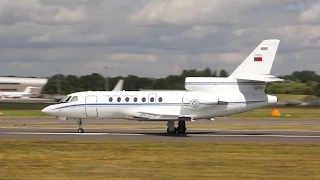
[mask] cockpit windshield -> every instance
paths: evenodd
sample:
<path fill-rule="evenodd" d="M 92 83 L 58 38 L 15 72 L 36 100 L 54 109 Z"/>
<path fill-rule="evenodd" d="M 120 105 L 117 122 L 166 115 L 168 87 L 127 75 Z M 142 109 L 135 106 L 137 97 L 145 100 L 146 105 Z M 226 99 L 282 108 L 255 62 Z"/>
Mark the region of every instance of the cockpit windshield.
<path fill-rule="evenodd" d="M 66 96 L 60 100 L 59 103 L 61 103 L 65 101 L 68 97 L 69 96 Z"/>
<path fill-rule="evenodd" d="M 62 103 L 73 102 L 78 101 L 78 97 L 76 96 L 67 96 L 65 97 L 58 102 L 58 103 Z"/>

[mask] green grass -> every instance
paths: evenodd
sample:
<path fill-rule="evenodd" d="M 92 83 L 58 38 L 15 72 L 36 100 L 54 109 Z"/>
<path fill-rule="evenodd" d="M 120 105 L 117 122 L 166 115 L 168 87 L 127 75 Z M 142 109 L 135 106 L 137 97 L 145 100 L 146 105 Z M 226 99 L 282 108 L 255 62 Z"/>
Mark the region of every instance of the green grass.
<path fill-rule="evenodd" d="M 51 116 L 49 116 L 41 112 L 41 110 L 1 110 L 0 118 L 55 118 Z"/>
<path fill-rule="evenodd" d="M 284 101 L 295 100 L 302 101 L 307 98 L 318 99 L 319 99 L 318 97 L 311 95 L 303 95 L 287 94 L 275 94 L 275 96 L 277 96 L 279 100 L 280 101 Z"/>
<path fill-rule="evenodd" d="M 241 114 L 237 114 L 231 117 L 251 118 L 280 118 L 278 117 L 273 117 L 271 116 L 272 110 L 277 109 L 280 111 L 281 117 L 280 115 L 281 118 L 308 119 L 319 119 L 320 117 L 320 107 L 318 108 L 313 108 L 295 107 L 277 107 L 273 108 L 263 108 L 247 112 Z"/>
<path fill-rule="evenodd" d="M 260 143 L 197 143 L 131 142 L 93 141 L 89 142 L 83 141 L 30 141 L 0 140 L 1 147 L 0 156 L 0 179 L 40 180 L 47 179 L 95 179 L 93 180 L 106 179 L 118 180 L 127 179 L 133 180 L 168 179 L 200 179 L 228 179 L 232 180 L 245 179 L 277 179 L 281 180 L 286 179 L 320 179 L 320 144 L 292 144 Z"/>

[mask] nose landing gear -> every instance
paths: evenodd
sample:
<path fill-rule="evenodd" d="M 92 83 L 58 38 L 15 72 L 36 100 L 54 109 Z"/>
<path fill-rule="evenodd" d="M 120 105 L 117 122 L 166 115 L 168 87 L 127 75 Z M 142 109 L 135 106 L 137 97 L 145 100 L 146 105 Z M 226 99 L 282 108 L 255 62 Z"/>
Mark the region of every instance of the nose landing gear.
<path fill-rule="evenodd" d="M 78 133 L 83 133 L 84 132 L 82 120 L 81 119 L 77 119 L 77 121 L 79 126 Z"/>

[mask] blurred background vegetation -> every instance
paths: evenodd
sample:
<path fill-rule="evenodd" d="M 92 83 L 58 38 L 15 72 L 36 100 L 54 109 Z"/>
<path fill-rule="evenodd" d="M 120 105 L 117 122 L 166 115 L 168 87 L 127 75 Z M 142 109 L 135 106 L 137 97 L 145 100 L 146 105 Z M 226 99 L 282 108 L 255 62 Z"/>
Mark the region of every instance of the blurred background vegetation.
<path fill-rule="evenodd" d="M 140 77 L 132 75 L 129 75 L 125 77 L 120 76 L 108 78 L 109 90 L 113 88 L 119 79 L 124 79 L 124 89 L 127 90 L 156 89 L 163 89 L 184 90 L 185 77 L 227 77 L 229 74 L 224 70 L 217 71 L 206 68 L 203 70 L 198 70 L 194 69 L 188 70 L 183 70 L 180 75 L 170 75 L 164 78 L 156 78 Z M 292 81 L 291 83 L 269 83 L 267 87 L 266 92 L 270 94 L 284 94 L 307 95 L 313 95 L 320 96 L 320 76 L 313 71 L 294 71 L 291 75 L 279 76 L 281 78 Z M 59 80 L 61 94 L 67 94 L 78 91 L 97 90 L 105 90 L 105 78 L 103 75 L 96 73 L 91 73 L 93 74 L 81 76 L 57 74 L 49 78 L 48 82 L 44 88 L 42 94 L 57 94 L 57 84 Z"/>

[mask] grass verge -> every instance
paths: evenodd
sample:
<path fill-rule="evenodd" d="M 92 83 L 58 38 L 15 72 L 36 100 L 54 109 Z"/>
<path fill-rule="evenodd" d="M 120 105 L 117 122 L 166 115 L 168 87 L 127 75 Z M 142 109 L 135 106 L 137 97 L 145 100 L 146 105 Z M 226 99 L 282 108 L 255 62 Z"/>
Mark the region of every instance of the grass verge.
<path fill-rule="evenodd" d="M 142 142 L 80 141 L 36 141 L 0 140 L 1 145 L 0 158 L 0 179 L 30 179 L 34 180 L 43 179 L 110 179 L 117 180 L 128 179 L 132 180 L 155 179 L 163 180 L 168 178 L 173 179 L 269 179 L 320 179 L 320 144 L 287 144 L 265 143 L 240 143 L 236 144 L 220 143 L 168 143 Z"/>

